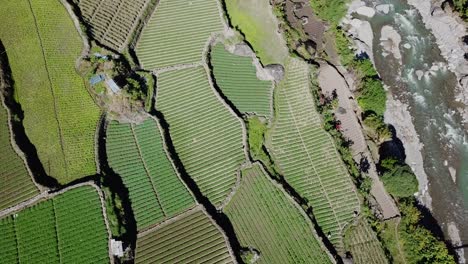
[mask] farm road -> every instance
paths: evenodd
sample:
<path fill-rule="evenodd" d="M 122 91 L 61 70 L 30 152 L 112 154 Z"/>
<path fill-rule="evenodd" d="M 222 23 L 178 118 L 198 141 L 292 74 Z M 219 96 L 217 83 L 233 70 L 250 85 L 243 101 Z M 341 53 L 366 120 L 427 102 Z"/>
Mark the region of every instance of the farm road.
<path fill-rule="evenodd" d="M 329 65 L 325 64 L 321 64 L 318 78 L 320 87 L 324 93 L 331 94 L 335 88 L 338 96 L 338 108 L 335 112 L 337 119 L 341 121 L 341 130 L 345 138 L 352 140 L 351 150 L 354 160 L 359 164 L 362 156 L 369 161 L 370 167 L 367 174 L 372 180 L 371 194 L 376 200 L 382 211 L 383 219 L 387 219 L 395 217 L 399 215 L 399 211 L 394 202 L 385 189 L 379 178 L 374 161 L 369 150 L 364 136 L 362 127 L 355 112 L 358 108 L 354 100 L 351 92 L 345 80 L 336 69 Z"/>

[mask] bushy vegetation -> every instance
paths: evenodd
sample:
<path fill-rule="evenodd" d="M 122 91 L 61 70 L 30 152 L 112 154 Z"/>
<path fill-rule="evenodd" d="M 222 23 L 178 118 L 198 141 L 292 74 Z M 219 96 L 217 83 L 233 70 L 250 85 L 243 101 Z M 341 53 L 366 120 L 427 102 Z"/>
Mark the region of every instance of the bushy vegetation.
<path fill-rule="evenodd" d="M 453 5 L 455 10 L 460 13 L 461 17 L 466 20 L 467 18 L 468 20 L 468 0 L 451 0 L 451 1 Z"/>
<path fill-rule="evenodd" d="M 393 196 L 398 198 L 409 197 L 418 191 L 418 182 L 416 177 L 409 166 L 405 164 L 403 165 L 398 164 L 383 174 L 381 178 L 384 184 L 387 191 Z"/>
<path fill-rule="evenodd" d="M 347 9 L 346 3 L 347 5 L 348 0 L 310 0 L 310 4 L 316 15 L 320 18 L 330 23 L 334 26 L 338 25 L 340 21 L 346 13 Z"/>

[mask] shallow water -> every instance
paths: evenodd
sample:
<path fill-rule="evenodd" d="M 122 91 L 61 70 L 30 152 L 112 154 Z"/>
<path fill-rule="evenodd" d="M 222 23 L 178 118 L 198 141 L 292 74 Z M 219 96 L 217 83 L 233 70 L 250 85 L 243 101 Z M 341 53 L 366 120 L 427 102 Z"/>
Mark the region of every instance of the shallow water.
<path fill-rule="evenodd" d="M 441 55 L 434 38 L 430 32 L 426 29 L 418 12 L 401 0 L 380 0 L 379 3 L 393 4 L 394 8 L 386 15 L 377 13 L 370 21 L 374 32 L 374 44 L 373 49 L 376 66 L 384 82 L 390 86 L 390 91 L 395 98 L 409 105 L 409 110 L 413 118 L 413 122 L 421 142 L 424 146 L 422 150 L 425 171 L 428 176 L 429 184 L 429 192 L 432 198 L 432 204 L 433 214 L 445 231 L 448 222 L 455 222 L 460 232 L 460 236 L 464 245 L 468 244 L 468 151 L 467 132 L 462 124 L 462 120 L 456 109 L 461 106 L 455 101 L 454 92 L 457 82 L 455 75 L 446 69 L 447 62 Z M 401 66 L 391 55 L 383 57 L 380 42 L 380 30 L 385 25 L 390 25 L 396 29 L 402 38 L 400 49 L 403 57 Z M 454 182 L 450 173 L 449 166 L 456 170 L 456 181 Z M 422 71 L 426 74 L 419 80 L 416 73 L 417 69 Z M 404 48 L 405 43 L 412 46 L 408 48 Z"/>

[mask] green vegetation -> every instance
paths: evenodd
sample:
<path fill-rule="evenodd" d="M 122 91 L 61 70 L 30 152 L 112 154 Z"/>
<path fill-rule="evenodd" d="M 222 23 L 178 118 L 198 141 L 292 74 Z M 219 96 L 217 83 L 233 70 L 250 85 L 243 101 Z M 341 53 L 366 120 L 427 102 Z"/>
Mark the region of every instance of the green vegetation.
<path fill-rule="evenodd" d="M 202 61 L 202 54 L 209 37 L 214 32 L 219 32 L 223 30 L 223 25 L 219 11 L 217 1 L 203 0 L 192 1 L 190 0 L 180 0 L 176 1 L 166 0 L 161 0 L 148 23 L 143 30 L 139 41 L 136 50 L 137 55 L 143 68 L 149 70 L 182 64 L 198 63 Z M 183 35 L 184 41 L 180 40 Z"/>
<path fill-rule="evenodd" d="M 334 1 L 326 0 L 310 0 L 310 4 L 316 15 L 320 18 L 331 23 L 333 27 L 336 27 L 344 16 L 346 14 L 347 8 L 346 3 L 347 5 L 348 0 L 332 0 Z"/>
<path fill-rule="evenodd" d="M 453 5 L 456 11 L 460 13 L 460 15 L 463 19 L 467 20 L 468 16 L 468 1 L 466 0 L 452 0 L 449 2 L 453 3 Z"/>
<path fill-rule="evenodd" d="M 273 158 L 285 179 L 301 196 L 307 200 L 314 210 L 314 215 L 325 234 L 329 235 L 329 239 L 339 250 L 342 246 L 341 239 L 341 230 L 354 218 L 354 213 L 360 211 L 360 202 L 353 186 L 353 182 L 340 158 L 330 137 L 322 127 L 320 116 L 316 111 L 310 85 L 309 67 L 306 63 L 296 59 L 292 59 L 287 63 L 285 77 L 275 91 L 275 113 L 276 119 L 267 139 L 267 145 Z"/>
<path fill-rule="evenodd" d="M 85 22 L 89 28 L 89 32 L 94 39 L 107 46 L 115 50 L 120 51 L 124 50 L 130 38 L 141 15 L 144 14 L 147 3 L 151 0 L 134 0 L 130 1 L 122 0 L 73 0 L 77 3 Z"/>
<path fill-rule="evenodd" d="M 27 135 L 36 148 L 40 159 L 48 175 L 55 177 L 60 183 L 65 184 L 82 177 L 96 173 L 94 140 L 96 125 L 99 118 L 99 110 L 85 88 L 83 79 L 76 73 L 75 63 L 82 50 L 82 41 L 68 13 L 60 1 L 46 0 L 29 1 L 25 0 L 2 3 L 0 14 L 0 37 L 7 51 L 15 85 L 15 97 L 21 105 L 24 115 L 23 122 Z"/>
<path fill-rule="evenodd" d="M 3 102 L 0 102 L 0 181 L 0 209 L 4 209 L 31 198 L 38 193 L 38 190 L 34 183 L 25 166 L 25 162 L 15 151 L 12 146 L 10 130 L 8 124 L 8 115 L 6 110 L 3 106 Z M 0 95 L 0 101 L 2 98 Z"/>
<path fill-rule="evenodd" d="M 262 81 L 257 78 L 256 74 L 256 70 L 251 57 L 243 57 L 232 54 L 227 51 L 222 44 L 218 44 L 212 48 L 211 54 L 214 76 L 217 84 L 220 88 L 222 92 L 234 105 L 240 112 L 247 113 L 255 113 L 258 115 L 271 116 L 271 97 L 273 86 L 272 81 Z"/>
<path fill-rule="evenodd" d="M 418 182 L 416 177 L 409 166 L 405 164 L 406 165 L 397 165 L 390 170 L 384 173 L 381 178 L 384 184 L 386 190 L 393 196 L 397 198 L 402 198 L 411 196 L 418 191 Z"/>
<path fill-rule="evenodd" d="M 285 41 L 279 33 L 278 35 L 278 25 L 276 18 L 273 14 L 272 9 L 268 0 L 233 0 L 225 2 L 228 15 L 232 25 L 240 31 L 245 37 L 246 41 L 250 43 L 263 65 L 274 64 L 283 64 L 288 55 L 288 52 Z"/>
<path fill-rule="evenodd" d="M 239 166 L 245 159 L 243 148 L 242 130 L 241 121 L 219 100 L 209 82 L 207 74 L 202 67 L 192 68 L 162 73 L 159 76 L 157 85 L 158 89 L 156 103 L 156 108 L 161 111 L 169 126 L 169 131 L 175 148 L 187 172 L 195 181 L 203 194 L 208 197 L 213 204 L 219 206 L 230 192 L 236 181 Z"/>
<path fill-rule="evenodd" d="M 176 220 L 164 223 L 150 231 L 140 235 L 137 240 L 135 263 L 205 263 L 209 264 L 220 263 L 232 263 L 233 259 L 228 250 L 228 246 L 222 233 L 212 220 L 208 217 L 200 206 L 186 213 Z"/>
<path fill-rule="evenodd" d="M 103 218 L 100 200 L 94 188 L 88 187 L 80 187 L 61 194 L 50 200 L 41 202 L 14 215 L 0 220 L 0 229 L 2 233 L 0 257 L 3 263 L 82 263 L 109 263 L 107 233 Z"/>
<path fill-rule="evenodd" d="M 150 118 L 140 125 L 130 124 L 120 124 L 114 121 L 107 127 L 107 134 L 106 147 L 110 167 L 121 177 L 125 185 L 128 189 L 137 224 L 139 230 L 161 222 L 164 220 L 181 213 L 194 205 L 194 200 L 178 176 L 165 151 L 159 129 L 155 121 Z"/>
<path fill-rule="evenodd" d="M 241 246 L 253 248 L 262 253 L 256 263 L 331 263 L 330 257 L 326 254 L 326 249 L 318 241 L 311 222 L 307 217 L 288 195 L 271 181 L 258 164 L 254 164 L 251 168 L 242 169 L 242 184 L 232 199 L 226 206 L 224 210 L 232 222 L 236 234 L 240 241 Z"/>
<path fill-rule="evenodd" d="M 344 240 L 345 248 L 350 251 L 353 258 L 353 263 L 360 264 L 366 264 L 370 263 L 377 264 L 385 264 L 389 263 L 387 259 L 384 251 L 381 244 L 378 239 L 374 232 L 364 218 L 360 218 L 357 222 L 352 224 L 346 232 Z"/>

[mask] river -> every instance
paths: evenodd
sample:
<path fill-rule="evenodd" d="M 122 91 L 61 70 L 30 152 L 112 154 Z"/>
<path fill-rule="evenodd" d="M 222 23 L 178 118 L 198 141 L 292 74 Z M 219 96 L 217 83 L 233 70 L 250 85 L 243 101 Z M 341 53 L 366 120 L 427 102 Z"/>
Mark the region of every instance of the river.
<path fill-rule="evenodd" d="M 376 66 L 385 84 L 389 85 L 389 91 L 394 99 L 407 104 L 416 131 L 423 146 L 421 150 L 424 171 L 427 176 L 429 193 L 432 200 L 426 205 L 432 209 L 432 213 L 443 230 L 446 239 L 449 239 L 449 228 L 454 236 L 455 225 L 458 231 L 462 245 L 468 246 L 468 161 L 467 124 L 463 124 L 461 116 L 456 109 L 465 106 L 456 101 L 455 89 L 457 82 L 456 75 L 447 69 L 447 61 L 443 58 L 434 38 L 430 31 L 425 28 L 421 17 L 417 11 L 402 0 L 380 0 L 366 5 L 371 7 L 375 2 L 393 5 L 388 14 L 378 12 L 371 19 L 367 19 L 371 24 L 374 35 L 373 44 L 373 54 Z M 397 60 L 390 54 L 384 56 L 385 51 L 381 44 L 381 29 L 386 25 L 392 26 L 401 36 L 400 50 L 401 54 L 401 61 Z M 468 259 L 468 250 L 465 250 L 465 258 Z"/>

